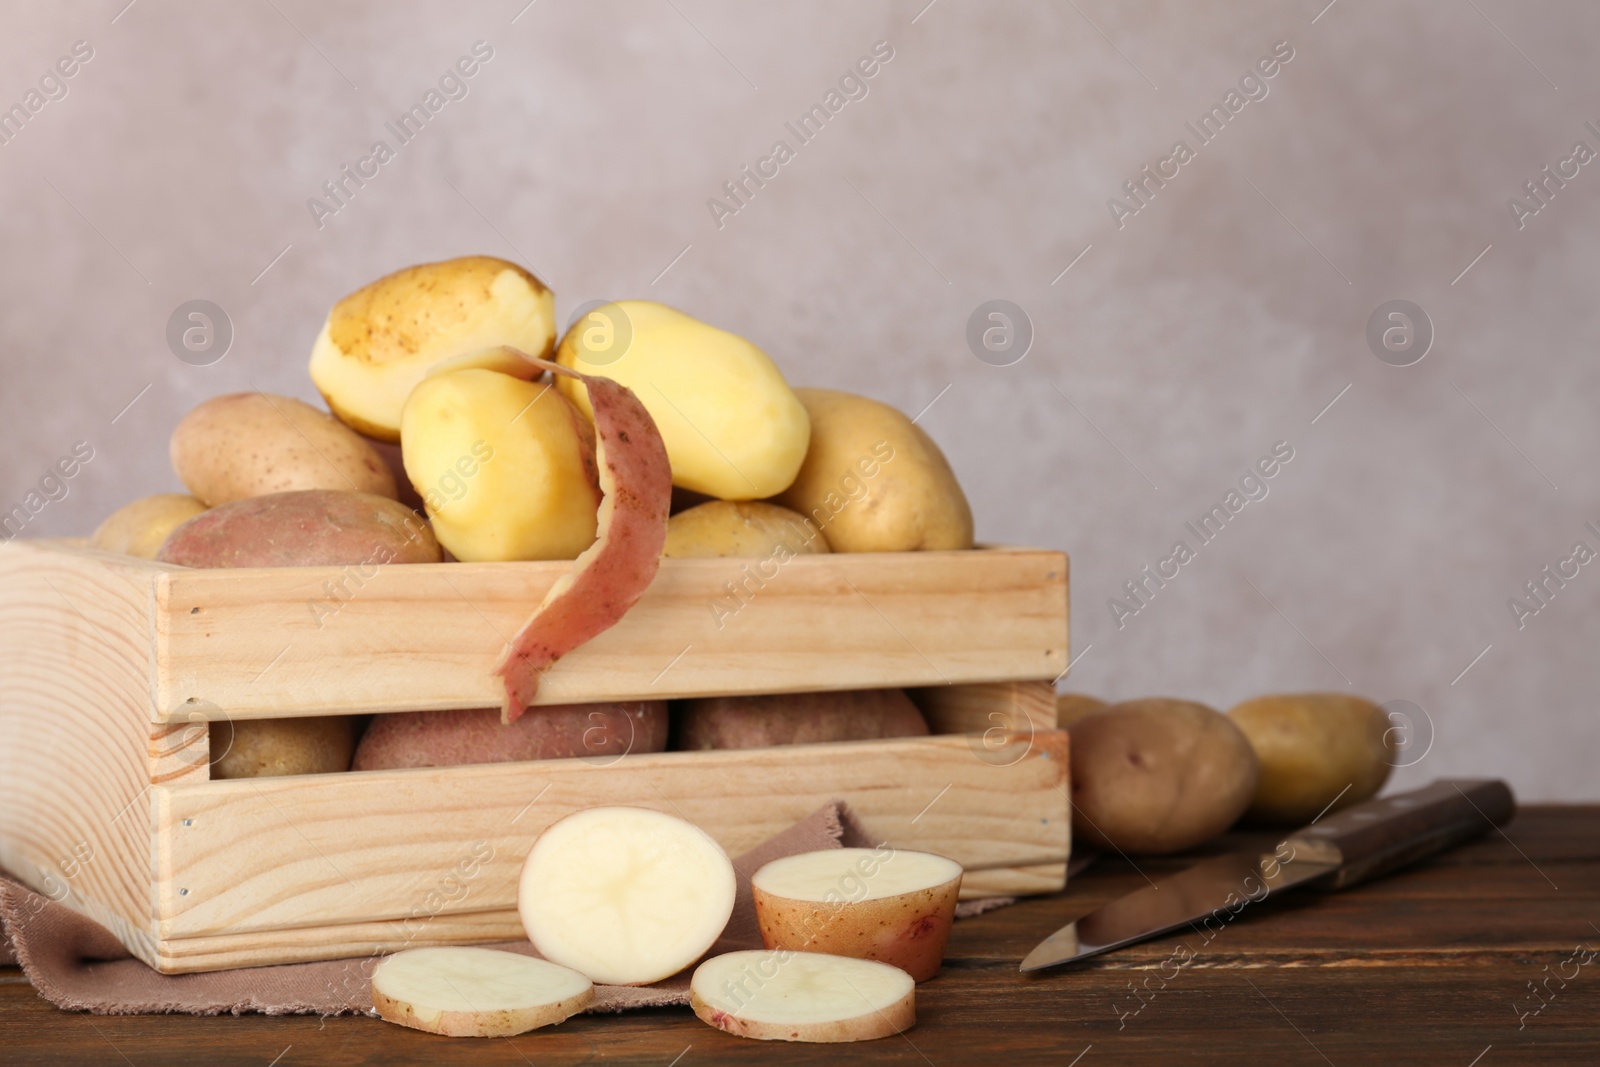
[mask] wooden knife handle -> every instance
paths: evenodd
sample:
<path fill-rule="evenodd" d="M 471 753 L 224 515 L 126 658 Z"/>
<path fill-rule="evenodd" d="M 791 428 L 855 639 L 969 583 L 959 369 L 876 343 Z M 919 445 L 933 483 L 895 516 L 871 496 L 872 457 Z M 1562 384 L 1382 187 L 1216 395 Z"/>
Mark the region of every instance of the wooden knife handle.
<path fill-rule="evenodd" d="M 1289 837 L 1279 848 L 1292 848 L 1295 857 L 1339 864 L 1339 869 L 1316 886 L 1326 890 L 1340 889 L 1393 870 L 1463 842 L 1506 823 L 1515 812 L 1515 801 L 1509 786 L 1501 780 L 1463 779 L 1438 781 L 1420 790 L 1364 802 L 1322 819 Z"/>

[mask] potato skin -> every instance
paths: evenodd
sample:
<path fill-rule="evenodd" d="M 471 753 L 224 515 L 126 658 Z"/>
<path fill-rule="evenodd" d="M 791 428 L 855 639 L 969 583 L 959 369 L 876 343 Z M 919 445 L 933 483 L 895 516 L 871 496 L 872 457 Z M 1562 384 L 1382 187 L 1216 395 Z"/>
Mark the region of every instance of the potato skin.
<path fill-rule="evenodd" d="M 920 712 L 901 688 L 698 698 L 678 702 L 676 750 L 738 749 L 928 735 L 928 727 Z"/>
<path fill-rule="evenodd" d="M 139 498 L 116 510 L 99 525 L 90 539 L 90 546 L 105 551 L 122 553 L 148 559 L 154 559 L 166 538 L 176 527 L 207 510 L 204 503 L 189 494 L 167 493 Z"/>
<path fill-rule="evenodd" d="M 1223 832 L 1239 818 L 1254 795 L 1259 774 L 1256 757 L 1245 735 L 1229 719 L 1204 704 L 1177 699 L 1152 698 L 1119 703 L 1070 724 L 1073 833 L 1085 843 L 1134 855 L 1164 854 L 1189 849 Z"/>
<path fill-rule="evenodd" d="M 794 483 L 772 500 L 813 519 L 835 552 L 875 552 L 972 549 L 973 521 L 970 506 L 945 457 L 933 440 L 900 411 L 868 398 L 834 390 L 801 388 L 795 391 L 811 419 L 811 443 Z"/>
<path fill-rule="evenodd" d="M 663 556 L 673 558 L 747 557 L 766 558 L 779 554 L 780 546 L 787 549 L 789 555 L 829 553 L 828 544 L 806 517 L 783 507 L 765 502 L 716 500 L 701 504 L 675 514 L 669 520 Z"/>
<path fill-rule="evenodd" d="M 367 441 L 331 416 L 293 398 L 255 392 L 223 395 L 201 403 L 180 420 L 170 439 L 170 456 L 176 474 L 194 496 L 210 507 L 253 496 L 298 490 L 321 489 L 369 493 L 394 499 L 398 493 L 394 477 L 381 457 Z"/>
<path fill-rule="evenodd" d="M 425 520 L 394 500 L 368 494 L 319 490 L 308 490 L 247 498 L 214 508 L 175 528 L 156 557 L 160 562 L 207 568 L 266 567 L 440 562 L 439 545 Z"/>
<path fill-rule="evenodd" d="M 1227 716 L 1246 734 L 1260 761 L 1261 775 L 1247 814 L 1251 820 L 1276 825 L 1303 825 L 1326 808 L 1330 813 L 1371 798 L 1383 787 L 1391 772 L 1392 749 L 1388 745 L 1388 720 L 1381 707 L 1368 700 L 1341 692 L 1267 695 L 1243 702 L 1230 710 Z"/>
<path fill-rule="evenodd" d="M 903 969 L 918 983 L 938 975 L 953 924 L 961 883 L 960 876 L 942 885 L 882 898 L 851 902 L 829 903 L 780 897 L 753 886 L 752 893 L 764 946 L 876 960 Z"/>
<path fill-rule="evenodd" d="M 805 410 L 769 356 L 748 340 L 700 321 L 673 308 L 652 301 L 625 300 L 596 309 L 594 315 L 618 311 L 629 325 L 631 339 L 620 357 L 590 363 L 583 341 L 590 322 L 575 323 L 558 345 L 556 361 L 582 373 L 610 378 L 630 388 L 645 406 L 661 433 L 671 463 L 673 484 L 726 500 L 764 499 L 781 491 L 793 481 L 807 450 L 809 424 Z M 586 416 L 591 412 L 584 384 L 563 376 L 556 384 Z"/>
<path fill-rule="evenodd" d="M 409 480 L 423 498 L 439 541 L 462 561 L 555 560 L 576 558 L 596 540 L 601 499 L 593 426 L 555 387 L 484 369 L 465 369 L 429 376 L 413 390 L 402 413 L 402 456 Z"/>
<path fill-rule="evenodd" d="M 532 370 L 500 348 L 508 345 L 538 358 L 551 355 L 556 334 L 553 294 L 537 277 L 516 264 L 489 256 L 471 256 L 422 264 L 391 273 L 338 301 L 314 344 L 308 370 L 313 381 L 338 419 L 366 436 L 392 443 L 399 443 L 401 413 L 409 393 L 429 371 L 448 363 L 451 367 L 483 366 L 530 378 Z"/>
<path fill-rule="evenodd" d="M 1106 701 L 1085 694 L 1069 693 L 1057 694 L 1057 728 L 1065 728 L 1071 723 L 1086 716 L 1106 709 L 1109 705 Z"/>
<path fill-rule="evenodd" d="M 355 742 L 355 719 L 349 716 L 315 717 L 241 720 L 236 722 L 218 721 L 211 724 L 211 776 L 213 780 L 343 772 L 349 769 Z"/>
<path fill-rule="evenodd" d="M 368 770 L 457 765 L 584 757 L 608 764 L 631 752 L 646 753 L 665 750 L 669 723 L 665 700 L 571 705 L 535 706 L 510 725 L 502 725 L 500 708 L 393 713 L 376 716 L 357 747 L 351 770 Z"/>

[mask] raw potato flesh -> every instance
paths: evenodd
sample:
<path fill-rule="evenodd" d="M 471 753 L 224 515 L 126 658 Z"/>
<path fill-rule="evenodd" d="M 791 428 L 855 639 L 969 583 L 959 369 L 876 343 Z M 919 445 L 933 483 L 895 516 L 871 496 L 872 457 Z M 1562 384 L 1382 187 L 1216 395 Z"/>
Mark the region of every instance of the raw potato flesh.
<path fill-rule="evenodd" d="M 404 950 L 382 960 L 373 972 L 371 992 L 374 1008 L 386 1021 L 450 1037 L 505 1037 L 563 1021 L 590 1005 L 594 995 L 592 983 L 583 975 L 549 961 L 505 951 L 468 947 L 429 947 Z"/>
<path fill-rule="evenodd" d="M 826 953 L 880 961 L 905 970 L 917 982 L 937 975 L 952 926 L 963 873 L 960 863 L 929 853 L 901 851 L 882 844 L 876 849 L 856 848 L 831 849 L 783 857 L 761 867 L 752 878 L 753 896 L 762 939 L 767 948 Z"/>
<path fill-rule="evenodd" d="M 576 558 L 574 568 L 555 581 L 529 620 L 521 627 L 495 668 L 506 689 L 501 719 L 507 724 L 515 722 L 534 701 L 542 676 L 559 658 L 616 624 L 643 594 L 657 572 L 666 535 L 671 495 L 671 471 L 663 441 L 647 409 L 628 388 L 605 378 L 586 376 L 549 362 L 522 356 L 535 366 L 554 372 L 558 378 L 578 378 L 588 390 L 589 411 L 595 426 L 599 485 L 604 495 L 598 511 L 596 540 Z"/>
<path fill-rule="evenodd" d="M 542 955 L 606 984 L 644 985 L 670 977 L 699 959 L 721 934 L 732 912 L 736 885 L 734 870 L 724 850 L 698 827 L 672 816 L 641 807 L 600 807 L 581 810 L 554 823 L 536 841 L 521 869 L 518 910 L 529 938 Z"/>
<path fill-rule="evenodd" d="M 697 967 L 690 986 L 690 1005 L 701 1020 L 730 1034 L 757 1039 L 814 1042 L 844 1042 L 870 1040 L 902 1032 L 915 1024 L 915 983 L 906 972 L 883 963 L 819 953 L 751 950 L 718 955 Z"/>

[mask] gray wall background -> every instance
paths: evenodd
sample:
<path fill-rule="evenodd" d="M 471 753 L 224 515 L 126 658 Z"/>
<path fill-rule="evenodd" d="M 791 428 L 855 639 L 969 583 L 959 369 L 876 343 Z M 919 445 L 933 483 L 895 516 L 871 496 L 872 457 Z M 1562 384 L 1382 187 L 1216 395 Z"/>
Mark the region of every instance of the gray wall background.
<path fill-rule="evenodd" d="M 922 417 L 964 481 L 985 540 L 1064 547 L 1073 554 L 1074 689 L 1114 698 L 1174 693 L 1225 706 L 1265 691 L 1327 687 L 1416 704 L 1432 748 L 1392 780 L 1402 786 L 1444 775 L 1505 775 L 1526 799 L 1600 799 L 1593 768 L 1600 565 L 1585 566 L 1520 630 L 1506 601 L 1580 540 L 1599 550 L 1595 400 L 1600 163 L 1586 166 L 1519 230 L 1506 201 L 1600 125 L 1599 10 L 1581 3 L 1247 1 L 1218 4 L 942 0 L 753 4 L 707 0 L 426 4 L 110 2 L 0 5 L 0 103 L 16 102 L 80 38 L 95 55 L 0 153 L 0 505 L 20 502 L 52 461 L 86 439 L 96 456 L 29 528 L 31 535 L 81 534 L 127 498 L 178 487 L 165 460 L 169 427 L 201 398 L 250 387 L 314 398 L 304 363 L 329 304 L 400 265 L 478 251 L 523 260 L 557 290 L 560 316 L 595 297 L 654 297 L 755 339 L 795 382 L 867 392 Z M 720 230 L 705 204 L 880 39 L 896 52 L 869 87 Z M 304 202 L 369 148 L 478 39 L 495 53 L 469 86 L 320 230 Z M 1280 439 L 1295 459 L 1121 629 L 1106 604 Z M 1289 41 L 1295 58 L 1121 230 L 1105 205 L 1144 164 L 1154 164 L 1275 42 Z M 1394 297 L 1419 303 L 1437 331 L 1426 359 L 1403 369 L 1379 362 L 1363 337 L 1372 310 Z M 1005 368 L 979 362 L 963 337 L 973 308 L 994 297 L 1023 306 L 1036 334 L 1026 359 Z M 168 315 L 195 297 L 222 305 L 236 333 L 226 358 L 201 368 L 177 360 L 164 342 Z"/>

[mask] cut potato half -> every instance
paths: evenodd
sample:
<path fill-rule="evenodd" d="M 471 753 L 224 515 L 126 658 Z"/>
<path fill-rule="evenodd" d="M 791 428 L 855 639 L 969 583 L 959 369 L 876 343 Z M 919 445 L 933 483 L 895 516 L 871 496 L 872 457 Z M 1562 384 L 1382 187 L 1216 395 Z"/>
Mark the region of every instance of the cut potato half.
<path fill-rule="evenodd" d="M 724 850 L 700 828 L 670 815 L 636 807 L 598 807 L 580 811 L 554 822 L 536 841 L 523 866 L 519 888 L 519 913 L 529 938 L 542 955 L 606 984 L 643 985 L 670 977 L 697 961 L 723 932 L 733 909 L 736 884 L 734 869 Z"/>
<path fill-rule="evenodd" d="M 818 953 L 752 950 L 722 954 L 698 966 L 691 980 L 690 1001 L 695 1014 L 706 1023 L 734 1035 L 758 1039 L 815 1042 L 844 1042 L 870 1040 L 902 1032 L 915 1024 L 915 982 L 905 971 L 879 962 Z"/>
<path fill-rule="evenodd" d="M 371 995 L 378 1014 L 387 1021 L 450 1037 L 505 1037 L 561 1022 L 586 1008 L 593 999 L 593 984 L 584 975 L 549 961 L 505 951 L 468 947 L 429 947 L 403 950 L 382 960 L 373 971 Z"/>
<path fill-rule="evenodd" d="M 754 901 L 763 942 L 768 948 L 832 954 L 881 961 L 906 971 L 918 982 L 934 977 L 939 971 L 952 926 L 964 868 L 953 860 L 927 853 L 896 850 L 885 845 L 876 849 L 850 848 L 824 850 L 780 858 L 761 867 L 752 878 Z"/>

